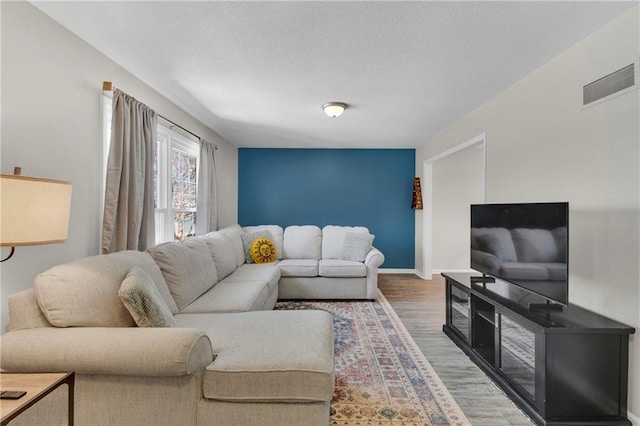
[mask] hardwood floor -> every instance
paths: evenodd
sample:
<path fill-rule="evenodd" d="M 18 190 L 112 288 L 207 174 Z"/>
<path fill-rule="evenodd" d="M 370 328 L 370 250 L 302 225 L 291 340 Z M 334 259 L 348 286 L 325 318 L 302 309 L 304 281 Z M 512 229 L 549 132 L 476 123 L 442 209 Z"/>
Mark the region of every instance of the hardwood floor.
<path fill-rule="evenodd" d="M 442 326 L 445 321 L 445 292 L 444 279 L 440 276 L 432 280 L 423 280 L 414 275 L 404 274 L 379 274 L 378 279 L 379 288 L 390 303 L 449 391 L 473 425 L 489 426 L 508 425 L 528 425 L 532 424 L 492 381 L 443 333 Z"/>

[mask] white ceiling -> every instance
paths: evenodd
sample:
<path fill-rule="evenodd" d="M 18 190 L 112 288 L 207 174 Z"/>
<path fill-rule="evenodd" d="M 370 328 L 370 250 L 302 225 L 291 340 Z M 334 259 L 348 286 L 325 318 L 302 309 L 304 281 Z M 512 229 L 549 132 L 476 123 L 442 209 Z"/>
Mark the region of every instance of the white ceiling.
<path fill-rule="evenodd" d="M 448 127 L 548 61 L 638 3 L 634 2 L 418 2 L 335 1 L 311 2 L 210 2 L 160 1 L 124 2 L 60 2 L 34 2 L 34 5 L 237 146 L 252 147 L 396 148 L 420 146 L 431 136 Z M 322 103 L 341 100 L 350 106 L 339 119 L 328 118 L 321 110 Z"/>

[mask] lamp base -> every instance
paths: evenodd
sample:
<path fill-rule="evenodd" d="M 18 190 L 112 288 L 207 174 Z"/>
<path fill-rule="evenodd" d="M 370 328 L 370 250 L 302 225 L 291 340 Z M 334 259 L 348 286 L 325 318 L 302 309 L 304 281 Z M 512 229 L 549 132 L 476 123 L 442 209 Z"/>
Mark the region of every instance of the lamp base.
<path fill-rule="evenodd" d="M 0 263 L 5 261 L 12 257 L 15 251 L 15 247 L 11 247 L 11 249 L 9 255 L 5 258 L 1 260 L 0 259 Z"/>

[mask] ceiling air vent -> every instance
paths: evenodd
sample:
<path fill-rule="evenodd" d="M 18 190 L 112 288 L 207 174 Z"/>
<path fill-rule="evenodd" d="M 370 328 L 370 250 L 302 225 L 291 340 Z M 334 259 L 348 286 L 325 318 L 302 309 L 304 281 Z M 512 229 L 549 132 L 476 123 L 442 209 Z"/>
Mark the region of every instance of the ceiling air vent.
<path fill-rule="evenodd" d="M 584 86 L 583 89 L 583 105 L 587 105 L 591 103 L 633 86 L 635 83 L 635 64 L 633 63 L 625 67 L 595 81 Z"/>

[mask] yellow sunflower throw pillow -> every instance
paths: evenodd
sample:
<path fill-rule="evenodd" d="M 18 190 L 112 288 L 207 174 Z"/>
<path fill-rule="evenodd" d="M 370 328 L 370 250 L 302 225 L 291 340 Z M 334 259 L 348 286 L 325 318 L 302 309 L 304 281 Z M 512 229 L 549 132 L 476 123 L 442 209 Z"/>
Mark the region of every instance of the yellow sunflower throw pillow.
<path fill-rule="evenodd" d="M 260 237 L 253 240 L 250 246 L 250 254 L 253 261 L 258 264 L 263 263 L 267 263 L 274 262 L 276 258 L 276 250 L 274 244 L 268 238 Z"/>

